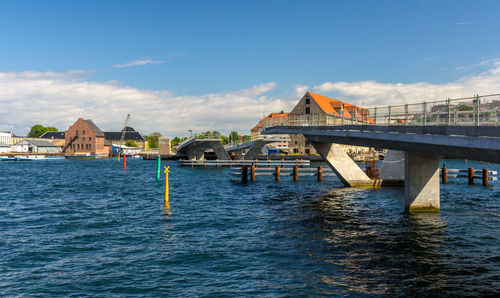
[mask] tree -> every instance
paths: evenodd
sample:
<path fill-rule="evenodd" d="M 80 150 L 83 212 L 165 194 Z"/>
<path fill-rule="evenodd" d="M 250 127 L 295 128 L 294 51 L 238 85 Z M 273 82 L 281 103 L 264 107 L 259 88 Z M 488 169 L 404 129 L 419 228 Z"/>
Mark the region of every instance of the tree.
<path fill-rule="evenodd" d="M 243 135 L 242 138 L 242 142 L 245 143 L 250 141 L 251 140 L 251 136 L 247 135 Z"/>
<path fill-rule="evenodd" d="M 125 143 L 125 146 L 130 147 L 139 147 L 135 141 L 131 140 L 127 140 Z"/>
<path fill-rule="evenodd" d="M 54 127 L 45 127 L 42 125 L 39 124 L 37 125 L 32 126 L 30 132 L 28 133 L 28 137 L 35 137 L 35 138 L 39 137 L 48 131 L 58 131 L 58 129 Z"/>
<path fill-rule="evenodd" d="M 239 142 L 240 140 L 240 135 L 235 131 L 231 131 L 230 135 L 229 136 L 229 142 L 233 143 L 234 144 Z"/>
<path fill-rule="evenodd" d="M 158 148 L 158 141 L 161 136 L 162 136 L 161 133 L 157 132 L 153 132 L 152 134 L 145 136 L 149 143 L 149 147 L 152 148 Z"/>

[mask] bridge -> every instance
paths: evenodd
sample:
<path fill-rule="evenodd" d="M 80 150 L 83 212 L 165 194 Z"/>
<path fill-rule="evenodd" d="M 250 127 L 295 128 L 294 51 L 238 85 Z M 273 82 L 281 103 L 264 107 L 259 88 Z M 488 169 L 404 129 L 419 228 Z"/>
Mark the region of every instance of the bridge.
<path fill-rule="evenodd" d="M 500 94 L 489 95 L 422 103 L 364 109 L 356 109 L 350 119 L 346 119 L 342 111 L 336 115 L 321 115 L 317 116 L 305 115 L 290 119 L 287 126 L 266 127 L 262 134 L 303 134 L 346 186 L 357 186 L 378 185 L 379 181 L 372 181 L 366 175 L 346 154 L 338 144 L 354 145 L 389 149 L 386 160 L 382 163 L 381 178 L 390 176 L 394 180 L 399 176 L 404 179 L 405 191 L 405 208 L 407 212 L 421 212 L 438 211 L 440 207 L 439 180 L 439 160 L 445 158 L 461 158 L 500 163 L 500 130 L 498 126 L 500 118 Z"/>
<path fill-rule="evenodd" d="M 273 143 L 290 141 L 285 138 L 278 138 L 272 137 L 274 138 L 267 138 L 259 139 L 241 144 L 236 146 L 226 148 L 227 152 L 237 154 L 241 158 L 244 150 L 248 150 L 244 155 L 243 159 L 247 160 L 251 160 L 255 159 L 265 145 Z"/>
<path fill-rule="evenodd" d="M 228 160 L 230 159 L 229 155 L 223 146 L 220 139 L 198 139 L 192 138 L 183 142 L 178 146 L 177 155 L 184 155 L 188 157 L 189 160 L 194 159 L 199 160 L 204 158 L 204 154 L 207 149 L 212 149 L 216 155 L 218 159 L 223 160 Z"/>

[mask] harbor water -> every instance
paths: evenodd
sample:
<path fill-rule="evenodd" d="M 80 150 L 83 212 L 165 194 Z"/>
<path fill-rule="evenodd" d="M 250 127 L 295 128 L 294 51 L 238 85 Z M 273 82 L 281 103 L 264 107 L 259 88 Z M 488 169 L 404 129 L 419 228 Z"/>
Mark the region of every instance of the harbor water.
<path fill-rule="evenodd" d="M 479 183 L 470 187 L 465 179 L 449 179 L 449 183 L 441 186 L 441 213 L 407 215 L 402 213 L 403 188 L 364 189 L 343 188 L 337 178 L 326 178 L 322 184 L 311 178 L 296 182 L 284 177 L 276 184 L 271 177 L 259 177 L 255 183 L 241 184 L 228 168 L 181 168 L 174 162 L 162 162 L 170 167 L 170 208 L 165 208 L 163 199 L 164 181 L 156 181 L 156 162 L 128 158 L 126 171 L 116 159 L 87 161 L 65 160 L 18 162 L 0 162 L 0 295 L 42 296 L 95 295 L 110 296 L 317 296 L 340 295 L 360 296 L 403 295 L 418 296 L 491 295 L 500 294 L 500 184 L 493 180 L 487 188 Z M 444 161 L 449 169 L 470 167 L 500 171 L 500 165 L 459 161 Z"/>

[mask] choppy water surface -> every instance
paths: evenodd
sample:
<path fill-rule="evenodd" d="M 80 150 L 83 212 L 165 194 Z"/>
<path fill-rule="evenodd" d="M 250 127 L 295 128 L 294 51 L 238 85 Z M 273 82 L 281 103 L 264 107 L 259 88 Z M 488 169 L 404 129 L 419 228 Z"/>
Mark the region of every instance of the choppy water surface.
<path fill-rule="evenodd" d="M 269 178 L 245 185 L 237 182 L 228 169 L 200 169 L 182 168 L 170 162 L 170 209 L 165 210 L 163 204 L 163 182 L 155 180 L 155 161 L 129 160 L 127 170 L 123 172 L 117 160 L 0 162 L 0 295 L 97 295 L 241 295 L 416 295 L 489 295 L 500 293 L 500 189 L 497 182 L 486 188 L 480 185 L 467 186 L 464 179 L 441 186 L 441 214 L 401 215 L 403 188 L 388 188 L 379 190 L 340 188 L 340 182 L 331 180 L 320 184 L 312 180 L 295 183 L 284 177 L 278 185 Z M 498 165 L 471 163 L 477 168 L 499 169 Z M 462 162 L 446 161 L 448 168 L 466 167 Z"/>

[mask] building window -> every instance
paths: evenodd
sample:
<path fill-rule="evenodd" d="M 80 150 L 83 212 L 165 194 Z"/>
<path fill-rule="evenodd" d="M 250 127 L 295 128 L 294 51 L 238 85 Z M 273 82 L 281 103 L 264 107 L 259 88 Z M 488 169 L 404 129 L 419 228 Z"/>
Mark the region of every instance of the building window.
<path fill-rule="evenodd" d="M 310 149 L 305 149 L 305 153 L 308 154 L 310 153 Z"/>
<path fill-rule="evenodd" d="M 305 142 L 305 146 L 307 147 L 311 144 L 310 143 L 307 139 Z"/>
<path fill-rule="evenodd" d="M 298 153 L 298 149 L 296 148 L 294 148 L 293 151 L 293 153 Z"/>
<path fill-rule="evenodd" d="M 89 144 L 89 150 L 91 150 L 91 144 Z"/>
<path fill-rule="evenodd" d="M 85 141 L 85 137 L 82 137 L 82 141 Z M 83 134 L 84 134 L 84 133 L 83 132 Z"/>
<path fill-rule="evenodd" d="M 306 107 L 305 112 L 305 114 L 310 114 L 310 108 L 308 107 Z"/>
<path fill-rule="evenodd" d="M 296 145 L 299 143 L 296 141 L 293 143 Z"/>
<path fill-rule="evenodd" d="M 306 104 L 310 104 L 310 98 L 306 98 L 305 103 Z"/>
<path fill-rule="evenodd" d="M 88 150 L 88 144 L 85 144 L 85 149 Z"/>
<path fill-rule="evenodd" d="M 78 136 L 78 130 L 76 130 L 76 136 Z"/>
<path fill-rule="evenodd" d="M 82 133 L 82 135 L 85 135 L 85 130 L 83 130 Z"/>
<path fill-rule="evenodd" d="M 91 137 L 88 137 L 89 143 L 91 141 Z"/>

